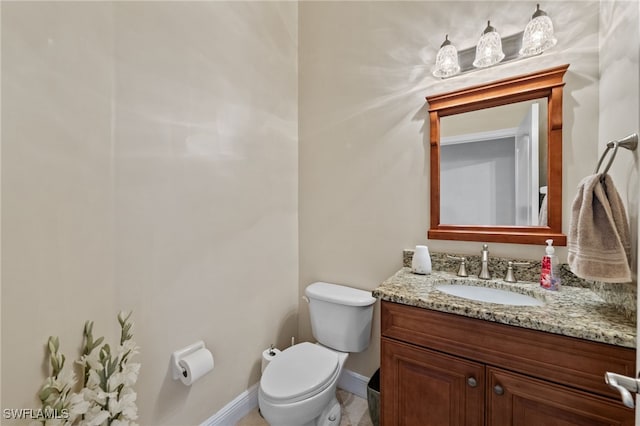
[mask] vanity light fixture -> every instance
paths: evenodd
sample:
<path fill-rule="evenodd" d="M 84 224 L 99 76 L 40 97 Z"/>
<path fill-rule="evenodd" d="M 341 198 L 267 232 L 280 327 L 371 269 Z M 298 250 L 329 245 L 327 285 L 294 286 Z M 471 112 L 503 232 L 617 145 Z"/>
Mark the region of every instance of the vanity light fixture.
<path fill-rule="evenodd" d="M 502 49 L 502 41 L 500 36 L 496 29 L 490 25 L 490 21 L 488 21 L 485 29 L 476 47 L 476 54 L 475 59 L 473 62 L 473 66 L 477 68 L 485 68 L 496 64 L 504 59 L 505 55 Z"/>
<path fill-rule="evenodd" d="M 540 5 L 537 3 L 537 8 L 531 19 L 525 28 L 522 40 L 522 46 L 519 52 L 521 56 L 530 56 L 538 54 L 556 45 L 557 40 L 554 36 L 553 24 L 547 13 L 540 9 Z"/>
<path fill-rule="evenodd" d="M 436 56 L 436 60 L 431 72 L 434 77 L 444 79 L 472 71 L 519 60 L 540 54 L 556 45 L 557 41 L 554 35 L 554 29 L 552 21 L 545 11 L 541 10 L 538 3 L 536 9 L 530 20 L 523 31 L 503 37 L 497 31 L 488 21 L 481 37 L 476 45 L 458 51 L 449 40 L 447 35 Z"/>
<path fill-rule="evenodd" d="M 448 38 L 446 34 L 445 40 L 441 45 L 436 57 L 436 63 L 432 70 L 432 74 L 436 77 L 443 78 L 450 77 L 460 72 L 460 67 L 458 57 L 458 51 Z"/>

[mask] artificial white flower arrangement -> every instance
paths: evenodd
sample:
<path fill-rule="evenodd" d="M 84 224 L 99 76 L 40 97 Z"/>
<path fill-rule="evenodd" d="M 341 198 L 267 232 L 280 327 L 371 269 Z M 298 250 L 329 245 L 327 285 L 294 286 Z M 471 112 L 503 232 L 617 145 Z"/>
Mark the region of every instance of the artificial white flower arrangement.
<path fill-rule="evenodd" d="M 72 392 L 77 385 L 76 377 L 72 370 L 63 371 L 65 356 L 59 352 L 59 337 L 50 337 L 48 341 L 49 356 L 53 374 L 46 379 L 39 393 L 39 397 L 42 402 L 41 419 L 39 423 L 48 426 L 136 426 L 137 413 L 136 394 L 133 387 L 137 380 L 141 364 L 129 362 L 130 358 L 139 353 L 138 347 L 132 338 L 131 330 L 133 323 L 129 321 L 131 313 L 125 316 L 121 311 L 117 316 L 121 327 L 120 344 L 113 350 L 101 337 L 94 341 L 92 333 L 93 321 L 87 321 L 84 326 L 83 336 L 84 340 L 82 356 L 76 362 L 82 369 L 82 387 L 79 392 Z"/>

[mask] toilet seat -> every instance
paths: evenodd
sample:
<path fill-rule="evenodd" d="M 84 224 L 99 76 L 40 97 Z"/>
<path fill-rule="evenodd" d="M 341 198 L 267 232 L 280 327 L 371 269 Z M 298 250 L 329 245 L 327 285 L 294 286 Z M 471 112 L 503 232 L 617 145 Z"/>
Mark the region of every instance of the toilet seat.
<path fill-rule="evenodd" d="M 262 394 L 272 402 L 281 403 L 292 403 L 309 398 L 319 393 L 332 383 L 340 371 L 338 354 L 320 345 L 305 342 L 290 347 L 274 358 L 265 370 L 260 383 Z"/>

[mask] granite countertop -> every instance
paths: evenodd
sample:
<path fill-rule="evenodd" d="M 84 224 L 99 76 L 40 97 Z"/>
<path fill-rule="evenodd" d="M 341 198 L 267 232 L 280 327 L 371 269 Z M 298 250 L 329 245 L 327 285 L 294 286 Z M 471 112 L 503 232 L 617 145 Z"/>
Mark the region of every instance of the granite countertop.
<path fill-rule="evenodd" d="M 412 273 L 410 268 L 404 267 L 373 290 L 373 296 L 387 301 L 515 326 L 631 348 L 636 348 L 636 323 L 629 319 L 613 305 L 607 303 L 590 289 L 579 287 L 563 286 L 560 291 L 549 291 L 532 282 L 507 283 L 500 279 L 480 280 L 476 277 L 461 278 L 450 272 L 434 271 L 429 275 L 419 275 Z M 434 287 L 443 284 L 457 284 L 476 285 L 507 290 L 532 296 L 544 302 L 544 306 L 515 306 L 481 302 L 449 295 L 439 291 Z"/>

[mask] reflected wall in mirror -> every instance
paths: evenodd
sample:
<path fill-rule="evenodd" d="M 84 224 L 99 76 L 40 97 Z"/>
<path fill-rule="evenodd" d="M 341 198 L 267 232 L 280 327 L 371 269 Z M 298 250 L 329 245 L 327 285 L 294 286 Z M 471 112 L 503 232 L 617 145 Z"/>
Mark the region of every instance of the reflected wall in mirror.
<path fill-rule="evenodd" d="M 440 222 L 444 224 L 544 226 L 548 223 L 544 199 L 547 190 L 546 167 L 547 143 L 547 99 L 543 98 L 454 115 L 441 118 L 440 153 L 441 194 L 440 203 Z"/>
<path fill-rule="evenodd" d="M 431 174 L 431 225 L 427 235 L 431 239 L 438 239 L 539 244 L 552 237 L 555 245 L 566 245 L 566 238 L 562 233 L 562 100 L 563 77 L 569 65 L 567 65 L 439 95 L 429 96 Z"/>

